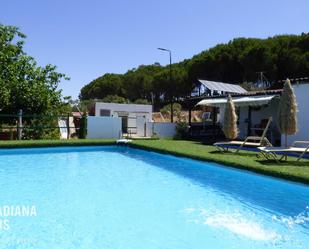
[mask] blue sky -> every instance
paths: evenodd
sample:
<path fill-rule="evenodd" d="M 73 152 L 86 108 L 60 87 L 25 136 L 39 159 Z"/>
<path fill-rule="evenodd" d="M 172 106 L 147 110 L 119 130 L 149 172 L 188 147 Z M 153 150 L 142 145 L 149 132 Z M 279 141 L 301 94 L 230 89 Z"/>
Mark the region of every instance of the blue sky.
<path fill-rule="evenodd" d="M 0 20 L 2 24 L 18 26 L 27 36 L 25 50 L 42 65 L 49 63 L 57 65 L 59 71 L 67 74 L 72 80 L 60 84 L 64 94 L 77 98 L 81 87 L 104 73 L 122 73 L 141 64 L 150 64 L 158 62 L 164 65 L 168 63 L 168 55 L 156 49 L 158 47 L 170 48 L 173 53 L 173 61 L 177 62 L 192 56 L 219 43 L 224 43 L 236 37 L 255 37 L 264 38 L 278 34 L 299 34 L 303 32 L 309 32 L 309 0 L 303 0 L 175 0 L 171 1 L 167 0 L 146 1 L 138 0 L 89 0 L 85 1 L 73 0 L 0 0 L 1 7 Z"/>

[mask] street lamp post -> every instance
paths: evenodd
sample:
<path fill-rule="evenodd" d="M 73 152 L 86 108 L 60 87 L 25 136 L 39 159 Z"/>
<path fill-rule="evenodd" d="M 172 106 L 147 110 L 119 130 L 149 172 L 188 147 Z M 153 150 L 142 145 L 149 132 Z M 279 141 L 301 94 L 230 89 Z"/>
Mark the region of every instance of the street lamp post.
<path fill-rule="evenodd" d="M 172 89 L 173 91 L 172 86 L 172 55 L 171 50 L 163 48 L 157 48 L 160 50 L 167 52 L 169 52 L 169 72 L 170 88 L 172 88 L 168 90 L 170 90 L 170 106 L 171 118 L 170 116 L 171 120 L 171 123 L 173 123 L 173 100 Z"/>

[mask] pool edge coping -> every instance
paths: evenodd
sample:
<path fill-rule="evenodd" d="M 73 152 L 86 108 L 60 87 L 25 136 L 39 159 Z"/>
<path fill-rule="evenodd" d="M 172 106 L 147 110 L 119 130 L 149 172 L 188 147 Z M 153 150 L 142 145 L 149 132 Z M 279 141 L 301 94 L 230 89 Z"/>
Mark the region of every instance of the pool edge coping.
<path fill-rule="evenodd" d="M 163 149 L 155 148 L 150 146 L 146 146 L 134 143 L 129 143 L 125 145 L 120 145 L 115 142 L 117 141 L 112 139 L 110 140 L 86 140 L 80 141 L 76 140 L 68 141 L 54 140 L 44 141 L 39 143 L 34 140 L 33 143 L 28 141 L 23 143 L 23 142 L 0 144 L 0 149 L 8 149 L 31 148 L 35 148 L 58 147 L 67 147 L 71 146 L 75 147 L 82 146 L 106 146 L 110 145 L 121 146 L 127 146 L 133 148 L 141 149 L 147 151 L 151 151 L 156 152 L 162 154 L 167 154 L 175 156 L 180 157 L 188 158 L 205 162 L 211 162 L 221 164 L 228 167 L 235 168 L 242 170 L 245 170 L 263 175 L 291 181 L 301 183 L 309 186 L 309 179 L 284 173 L 279 173 L 272 171 L 266 171 L 262 169 L 254 168 L 231 162 L 222 161 L 209 158 L 206 158 L 202 156 L 190 155 L 184 153 L 172 151 L 168 151 Z"/>
<path fill-rule="evenodd" d="M 42 141 L 38 142 L 35 140 L 31 141 L 27 140 L 26 139 L 24 143 L 23 141 L 8 143 L 4 143 L 3 145 L 0 141 L 0 149 L 9 149 L 30 148 L 39 148 L 52 147 L 56 147 L 85 146 L 97 146 L 112 145 L 116 145 L 116 140 L 112 139 L 108 140 L 81 140 L 83 141 L 73 140 L 69 141 L 65 140 L 45 140 L 47 141 L 41 140 Z"/>

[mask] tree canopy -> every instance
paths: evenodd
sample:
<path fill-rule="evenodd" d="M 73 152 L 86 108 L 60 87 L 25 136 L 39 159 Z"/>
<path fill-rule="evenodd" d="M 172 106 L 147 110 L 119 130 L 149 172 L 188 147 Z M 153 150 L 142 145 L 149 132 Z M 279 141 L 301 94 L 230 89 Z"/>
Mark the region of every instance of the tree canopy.
<path fill-rule="evenodd" d="M 216 46 L 193 57 L 188 64 L 190 80 L 195 80 L 198 78 L 204 78 L 214 80 L 239 83 L 256 81 L 257 77 L 257 72 L 261 71 L 265 72 L 270 82 L 275 83 L 280 80 L 291 78 L 308 76 L 309 68 L 309 34 L 302 34 L 300 35 L 288 35 L 276 36 L 266 39 L 240 38 L 235 39 L 226 44 L 221 44 Z"/>
<path fill-rule="evenodd" d="M 23 49 L 25 35 L 19 31 L 18 27 L 10 26 L 0 25 L 0 111 L 3 113 L 17 113 L 19 109 L 23 109 L 24 113 L 35 114 L 58 114 L 63 106 L 61 91 L 57 89 L 59 83 L 62 78 L 66 78 L 66 75 L 56 72 L 56 66 L 50 65 L 43 67 L 38 66 L 35 59 L 25 53 Z"/>
<path fill-rule="evenodd" d="M 149 102 L 167 102 L 172 98 L 177 99 L 183 97 L 188 96 L 196 84 L 198 79 L 205 79 L 239 84 L 254 82 L 258 79 L 257 71 L 264 71 L 273 88 L 280 87 L 276 82 L 285 78 L 304 77 L 308 76 L 309 72 L 309 34 L 304 33 L 300 35 L 284 35 L 271 37 L 266 39 L 244 38 L 238 38 L 231 41 L 226 44 L 220 44 L 188 59 L 172 65 L 172 80 L 169 79 L 169 65 L 163 66 L 157 63 L 150 65 L 142 65 L 135 69 L 130 70 L 123 74 L 106 74 L 92 81 L 81 89 L 80 100 L 99 99 L 103 99 L 109 95 L 116 95 L 133 102 L 139 99 L 145 99 Z"/>

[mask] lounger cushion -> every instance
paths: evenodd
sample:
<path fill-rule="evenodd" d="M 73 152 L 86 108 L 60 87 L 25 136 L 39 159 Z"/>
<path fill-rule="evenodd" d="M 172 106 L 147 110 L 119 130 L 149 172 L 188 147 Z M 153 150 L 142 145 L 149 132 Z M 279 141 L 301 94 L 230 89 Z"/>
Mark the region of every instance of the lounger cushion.
<path fill-rule="evenodd" d="M 228 146 L 239 146 L 245 143 L 243 142 L 245 141 L 229 141 L 227 142 L 220 142 L 214 143 L 214 146 L 223 146 L 221 147 Z M 261 145 L 261 143 L 249 142 L 247 142 L 246 141 L 245 146 L 248 146 L 257 147 Z"/>
<path fill-rule="evenodd" d="M 306 149 L 307 148 L 297 147 L 287 147 L 289 148 L 283 147 L 258 147 L 259 150 L 267 152 L 294 152 L 301 153 L 305 151 Z"/>

